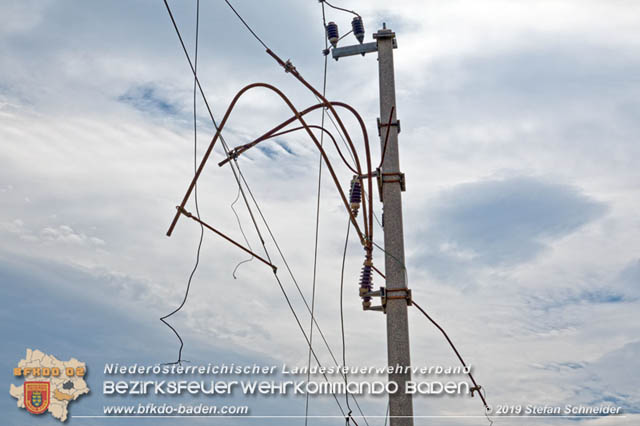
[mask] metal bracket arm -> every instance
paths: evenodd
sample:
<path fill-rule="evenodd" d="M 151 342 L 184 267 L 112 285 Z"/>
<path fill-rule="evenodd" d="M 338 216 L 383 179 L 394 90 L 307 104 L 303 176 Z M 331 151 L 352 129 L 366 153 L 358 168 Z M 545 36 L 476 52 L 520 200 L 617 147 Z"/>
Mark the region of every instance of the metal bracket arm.
<path fill-rule="evenodd" d="M 380 118 L 377 118 L 378 136 L 381 136 L 381 128 L 385 127 L 384 128 L 392 126 L 396 126 L 397 128 L 398 133 L 400 133 L 401 132 L 400 121 L 398 118 L 395 122 L 387 123 L 381 123 Z"/>
<path fill-rule="evenodd" d="M 406 184 L 405 177 L 404 173 L 382 173 L 379 168 L 376 175 L 378 186 L 379 191 L 380 201 L 383 202 L 383 185 L 389 183 L 400 183 L 401 191 L 406 192 Z"/>
<path fill-rule="evenodd" d="M 362 297 L 380 297 L 381 301 L 381 304 L 376 306 L 366 305 L 366 307 L 363 303 L 363 310 L 380 311 L 386 314 L 386 308 L 388 300 L 406 300 L 408 306 L 412 304 L 412 292 L 409 288 L 389 289 L 381 287 L 378 291 L 372 291 L 365 293 L 361 294 Z M 395 294 L 403 291 L 404 294 Z"/>

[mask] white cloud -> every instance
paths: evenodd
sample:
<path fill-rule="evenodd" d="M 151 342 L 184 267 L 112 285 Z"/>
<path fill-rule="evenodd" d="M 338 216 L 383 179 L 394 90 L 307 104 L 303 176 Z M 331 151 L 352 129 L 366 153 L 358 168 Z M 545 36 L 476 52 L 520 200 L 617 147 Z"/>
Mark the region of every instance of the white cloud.
<path fill-rule="evenodd" d="M 637 219 L 638 177 L 637 31 L 637 5 L 619 2 L 402 2 L 389 22 L 399 33 L 396 55 L 402 165 L 408 184 L 404 205 L 410 285 L 415 295 L 449 331 L 494 402 L 594 401 L 605 389 L 627 388 L 617 364 L 619 357 L 637 354 L 637 269 L 640 224 Z M 120 3 L 73 5 L 78 18 L 71 26 L 62 8 L 43 8 L 0 39 L 0 54 L 10 59 L 0 71 L 0 248 L 6 252 L 72 266 L 101 278 L 98 293 L 107 306 L 121 303 L 122 297 L 148 308 L 156 314 L 168 313 L 180 302 L 193 261 L 199 227 L 183 217 L 170 240 L 163 235 L 192 175 L 191 78 L 162 5 L 133 4 L 124 15 Z M 230 272 L 247 255 L 208 232 L 187 306 L 171 322 L 200 344 L 216 339 L 235 348 L 253 348 L 292 361 L 306 361 L 305 343 L 268 268 L 256 261 L 241 266 L 235 281 Z M 293 155 L 272 141 L 238 159 L 306 295 L 310 296 L 317 154 L 303 134 L 281 138 Z M 218 119 L 236 90 L 253 81 L 275 82 L 301 107 L 316 101 L 262 52 L 222 4 L 207 5 L 200 65 L 202 82 Z M 319 6 L 279 2 L 268 10 L 247 7 L 247 17 L 285 59 L 290 56 L 306 78 L 320 83 L 323 45 Z M 323 183 L 319 280 L 316 303 L 318 319 L 335 351 L 339 353 L 339 273 L 346 218 L 326 173 Z M 345 278 L 345 323 L 348 335 L 348 363 L 385 364 L 383 315 L 360 311 L 356 282 L 363 253 L 352 240 Z M 376 154 L 377 77 L 375 56 L 329 62 L 328 95 L 351 103 L 363 113 Z M 217 147 L 199 185 L 200 209 L 206 222 L 243 241 L 230 205 L 237 195 L 230 171 L 216 167 L 222 153 Z M 241 102 L 230 120 L 227 138 L 232 147 L 247 142 L 291 113 L 274 97 L 260 90 Z M 411 312 L 414 363 L 457 364 L 445 342 L 429 324 Z M 417 400 L 421 413 L 479 413 L 478 400 Z M 380 24 L 372 18 L 387 15 L 383 2 L 349 4 L 365 15 L 368 34 Z M 276 259 L 283 282 L 306 329 L 310 319 L 280 259 Z M 463 217 L 437 203 L 464 186 L 477 189 L 449 201 L 471 216 Z M 493 245 L 473 233 L 475 220 L 494 223 Z M 200 156 L 213 132 L 200 102 Z M 192 9 L 176 2 L 176 15 L 186 34 L 191 34 Z M 245 208 L 238 208 L 252 248 L 263 253 Z M 445 256 L 427 267 L 420 256 L 425 244 Z M 512 194 L 524 207 L 516 212 L 500 201 L 503 195 Z M 585 388 L 584 370 L 594 367 L 601 375 Z M 433 272 L 461 272 L 456 283 Z M 487 192 L 486 182 L 521 182 L 526 185 L 496 185 Z M 596 419 L 584 423 L 605 426 L 613 419 Z M 351 176 L 341 168 L 340 177 L 345 188 Z M 481 200 L 494 201 L 484 210 L 476 208 Z M 605 216 L 595 206 L 607 204 Z M 526 255 L 512 258 L 521 247 Z M 501 261 L 474 263 L 492 257 Z M 321 348 L 323 362 L 332 362 Z"/>

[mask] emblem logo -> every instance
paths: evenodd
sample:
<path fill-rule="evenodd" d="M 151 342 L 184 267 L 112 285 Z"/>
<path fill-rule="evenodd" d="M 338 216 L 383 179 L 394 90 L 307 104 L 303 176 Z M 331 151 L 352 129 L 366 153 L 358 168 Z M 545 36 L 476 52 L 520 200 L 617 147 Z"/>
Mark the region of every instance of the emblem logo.
<path fill-rule="evenodd" d="M 50 401 L 50 382 L 45 382 L 25 381 L 23 387 L 25 409 L 34 414 L 41 414 L 47 411 Z"/>

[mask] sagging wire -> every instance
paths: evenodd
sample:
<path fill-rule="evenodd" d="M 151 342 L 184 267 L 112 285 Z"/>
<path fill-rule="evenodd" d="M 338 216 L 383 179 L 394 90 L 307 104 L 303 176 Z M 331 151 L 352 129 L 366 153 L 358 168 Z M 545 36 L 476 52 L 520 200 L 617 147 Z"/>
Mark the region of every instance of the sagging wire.
<path fill-rule="evenodd" d="M 313 342 L 313 334 L 314 324 L 313 320 L 315 316 L 315 299 L 317 272 L 318 249 L 319 233 L 320 207 L 322 172 L 323 159 L 321 154 L 319 154 L 318 175 L 316 213 L 314 252 L 312 286 L 311 308 L 310 329 L 310 350 Z M 326 94 L 328 57 L 324 55 L 323 78 L 323 97 Z M 308 424 L 309 400 L 309 395 L 307 392 L 305 402 L 305 426 Z M 311 352 L 309 349 L 308 359 L 307 382 L 310 382 L 311 360 Z M 324 130 L 325 109 L 322 108 L 321 123 L 320 127 Z M 320 145 L 323 146 L 324 132 L 321 132 L 320 139 Z M 324 6 L 322 6 L 323 18 L 324 20 Z M 327 42 L 325 37 L 325 50 L 327 47 Z M 349 407 L 349 415 L 352 413 Z"/>
<path fill-rule="evenodd" d="M 442 326 L 435 321 L 425 310 L 412 299 L 409 299 L 410 305 L 415 306 L 444 336 L 457 357 L 466 370 L 467 366 L 456 347 Z M 491 410 L 482 391 L 484 388 L 477 384 L 470 370 L 467 374 L 473 384 L 471 391 L 471 397 L 477 391 L 485 408 L 484 413 L 491 426 L 493 422 L 488 414 Z M 407 269 L 404 263 L 373 241 L 374 246 L 381 250 L 384 254 L 388 256 L 398 263 L 404 270 L 405 274 L 405 286 L 408 280 L 407 273 Z"/>
<path fill-rule="evenodd" d="M 226 154 L 229 158 L 229 152 L 228 147 L 223 137 L 220 133 L 216 122 L 201 85 L 197 77 L 194 66 L 192 64 L 178 28 L 170 8 L 166 0 L 163 1 L 166 7 L 170 17 L 175 30 L 177 34 L 183 49 L 185 55 L 188 61 L 194 76 L 196 82 L 210 116 L 214 125 L 218 131 L 216 137 L 219 136 Z M 235 169 L 237 167 L 241 177 L 242 175 L 241 171 L 237 162 L 234 157 L 234 160 L 231 165 L 232 170 L 237 182 L 238 182 L 241 193 L 248 208 L 250 214 L 258 232 L 259 235 L 260 233 L 256 223 L 243 190 L 239 182 L 238 176 Z M 285 65 L 281 60 L 270 51 L 266 45 L 255 33 L 242 18 L 232 6 L 229 2 L 225 0 L 227 4 L 231 7 L 234 12 L 250 31 L 259 42 L 266 48 L 268 53 L 282 65 Z M 193 182 L 189 189 L 186 195 L 182 205 L 178 207 L 179 213 L 175 216 L 174 221 L 171 225 L 170 229 L 166 234 L 170 236 L 178 218 L 180 213 L 184 213 L 184 203 L 188 197 L 193 188 L 195 182 Z M 210 154 L 212 149 L 215 142 L 215 137 L 209 148 L 205 154 L 204 154 L 202 162 L 194 178 L 195 181 L 199 175 L 207 159 Z M 325 98 L 323 100 L 327 106 L 328 105 L 330 110 L 331 109 L 343 130 L 346 132 L 346 130 L 340 120 L 332 106 L 331 106 Z M 281 284 L 276 271 L 275 266 L 273 269 L 275 277 L 284 293 L 285 297 L 288 302 L 288 298 L 284 289 Z M 309 85 L 300 77 L 296 73 L 296 77 L 308 87 L 315 94 L 318 92 Z M 365 138 L 365 143 L 367 147 L 367 158 L 369 165 L 370 170 L 370 163 L 368 147 L 368 142 L 366 138 L 366 131 L 363 126 Z M 356 398 L 352 396 L 358 407 L 362 415 L 362 412 Z M 259 236 L 264 248 L 266 252 L 264 241 L 260 235 Z M 314 351 L 313 353 L 314 357 L 319 364 L 319 361 Z M 369 223 L 369 231 L 373 230 L 372 229 L 372 223 Z M 297 320 L 297 316 L 293 309 L 292 312 Z M 342 409 L 336 397 L 336 401 L 341 410 Z M 301 328 L 302 332 L 306 339 L 306 336 L 303 329 Z M 357 230 L 357 223 L 353 223 Z M 250 189 L 251 188 L 247 187 L 247 188 L 251 194 Z M 343 201 L 345 196 L 342 193 Z M 366 223 L 366 215 L 365 217 L 365 225 Z M 239 245 L 235 241 L 234 244 Z M 316 323 L 314 318 L 317 327 L 318 326 L 317 321 Z M 292 307 L 289 302 L 290 308 Z M 363 125 L 362 121 L 360 125 Z M 324 380 L 327 380 L 326 376 Z M 356 115 L 355 111 L 353 111 Z"/>
<path fill-rule="evenodd" d="M 184 198 L 181 206 L 178 206 L 178 211 L 167 233 L 170 237 L 180 214 L 185 214 L 184 205 L 194 187 L 195 183 L 212 151 L 216 139 L 219 137 L 225 152 L 226 157 L 230 158 L 229 150 L 225 140 L 220 131 L 224 121 L 218 126 L 208 102 L 206 96 L 197 76 L 196 72 L 179 30 L 168 2 L 164 0 L 164 3 L 182 47 L 183 51 L 198 85 L 199 90 L 214 126 L 217 132 L 208 149 L 203 156 L 200 166 Z M 230 165 L 244 201 L 247 206 L 250 215 L 264 249 L 266 250 L 265 243 L 260 231 L 241 184 L 238 175 L 239 173 L 246 185 L 244 176 L 241 171 L 236 158 L 234 158 Z M 273 267 L 275 277 L 296 320 L 297 316 L 290 303 L 283 287 L 276 272 L 276 268 Z M 337 366 L 338 365 L 324 336 L 316 320 L 314 320 L 316 325 L 322 336 Z M 257 203 L 256 205 L 272 237 L 273 235 Z M 212 230 L 242 248 L 237 243 L 210 227 L 208 228 Z M 333 395 L 343 415 L 345 414 L 334 393 Z M 255 203 L 255 199 L 247 183 L 247 189 Z M 321 364 L 312 348 L 313 355 L 320 366 Z M 307 339 L 304 329 L 300 328 L 306 340 Z M 282 253 L 274 239 L 275 244 L 282 257 Z M 301 294 L 307 308 L 309 308 L 304 296 Z M 285 259 L 285 263 L 290 273 L 291 271 Z M 254 253 L 250 253 L 254 256 L 260 258 Z M 301 293 L 301 291 L 296 282 L 296 286 Z M 192 219 L 197 219 L 189 214 Z M 271 262 L 264 262 L 271 265 Z M 325 375 L 325 380 L 329 380 Z"/>
<path fill-rule="evenodd" d="M 343 299 L 344 281 L 344 274 L 348 244 L 349 236 L 351 225 L 350 220 L 347 223 L 347 230 L 346 234 L 341 267 L 340 288 L 340 318 L 341 328 L 342 350 L 342 355 L 343 367 L 346 367 L 346 345 L 344 321 Z M 351 415 L 352 411 L 348 401 L 348 392 L 345 392 L 345 396 L 347 407 L 349 410 L 349 415 Z M 347 373 L 344 374 L 345 384 L 345 389 L 348 388 L 348 377 Z"/>
<path fill-rule="evenodd" d="M 290 62 L 286 63 L 286 64 L 277 57 L 255 33 L 233 7 L 229 2 L 230 1 L 226 0 L 225 1 L 231 8 L 237 16 L 260 43 L 267 49 L 267 53 L 271 54 L 285 69 L 287 72 L 295 71 L 295 68 L 291 68 Z M 317 362 L 319 363 L 319 361 L 307 337 L 295 312 L 282 285 L 277 275 L 276 269 L 275 268 L 273 269 L 274 275 L 279 285 L 292 312 L 300 328 L 303 335 L 309 344 L 310 349 L 312 352 Z M 464 362 L 459 355 L 456 350 L 455 347 L 448 337 L 444 331 L 432 318 L 428 316 L 429 315 L 417 305 L 415 303 L 411 303 L 415 306 L 441 330 L 445 335 L 445 336 L 456 352 L 464 366 Z M 213 116 L 207 102 L 206 101 L 206 97 L 204 97 L 204 94 L 201 86 L 197 78 L 197 75 L 195 69 L 191 63 L 190 59 L 189 62 L 191 66 L 191 67 L 194 74 L 194 78 L 202 94 L 212 119 L 213 119 Z M 176 25 L 175 20 L 174 20 L 166 0 L 164 1 L 166 5 L 177 33 L 179 37 L 184 50 L 187 57 L 189 60 L 188 55 L 189 56 L 183 43 Z M 489 408 L 485 401 L 483 393 L 482 394 L 481 389 L 479 386 L 475 385 L 475 379 L 474 381 L 470 374 L 470 376 L 470 377 L 474 383 L 475 387 L 475 388 L 479 393 L 483 400 L 483 402 L 487 411 L 489 410 Z M 399 261 L 399 260 L 389 253 L 388 253 L 378 245 L 371 239 L 370 242 L 388 255 L 392 257 L 402 265 L 402 267 L 406 269 L 403 263 Z M 297 72 L 292 73 L 315 94 L 317 94 L 317 91 L 308 85 L 297 73 Z M 323 1 L 323 2 L 328 4 L 329 6 L 339 10 L 341 10 L 352 13 L 359 17 L 355 12 L 344 9 L 337 7 L 334 6 L 324 0 Z M 202 163 L 200 169 L 197 173 L 196 171 L 196 175 L 194 178 L 194 182 L 197 178 L 198 172 L 201 171 L 202 167 L 204 166 L 204 162 L 206 162 L 206 158 L 210 152 L 207 152 L 207 154 L 205 154 L 205 158 Z M 220 137 L 228 157 L 229 154 L 228 151 L 228 148 L 221 135 L 220 134 Z M 334 397 L 344 416 L 344 411 L 342 411 L 342 409 L 334 393 Z M 235 173 L 234 164 L 231 164 L 231 167 L 233 171 L 234 169 L 234 174 L 236 177 L 236 179 L 238 179 L 237 175 Z M 171 231 L 175 225 L 175 220 L 170 229 L 171 230 L 167 233 L 170 235 Z M 266 252 L 266 247 L 263 239 L 260 237 L 262 243 L 265 250 Z M 323 99 L 325 103 L 329 106 L 330 105 L 323 95 Z M 339 118 L 336 114 L 336 117 L 343 128 L 344 131 L 344 128 L 341 123 Z M 372 220 L 370 219 L 369 227 L 371 228 L 372 224 Z M 492 423 L 491 419 L 490 419 L 487 414 L 487 419 Z M 357 223 L 353 223 L 356 227 L 357 230 Z M 236 159 L 235 164 L 237 166 L 238 166 L 237 161 Z M 211 150 L 213 146 L 213 142 L 210 148 Z M 189 194 L 191 191 L 191 187 L 188 192 Z M 243 195 L 244 198 L 244 192 L 242 191 L 241 191 Z M 256 208 L 257 206 L 259 210 L 259 207 L 256 203 Z M 371 238 L 372 236 L 370 233 L 369 237 Z M 247 202 L 246 197 L 245 198 L 245 202 Z M 372 209 L 372 207 L 370 204 L 370 209 Z M 257 227 L 257 223 L 256 225 L 254 219 L 254 223 Z M 405 274 L 405 281 L 406 279 L 406 272 Z M 367 154 L 369 154 L 368 150 L 367 149 Z M 215 124 L 215 120 L 213 120 L 214 122 L 214 126 Z M 368 193 L 371 193 L 370 189 Z M 185 200 L 188 196 L 188 194 L 185 198 Z M 179 207 L 183 209 L 183 206 Z M 344 195 L 342 193 L 343 197 L 344 199 Z M 335 115 L 335 111 L 331 111 L 334 112 Z M 370 175 L 369 173 L 369 177 L 371 177 Z M 254 201 L 255 203 L 255 199 L 254 197 Z M 365 228 L 366 230 L 366 226 L 365 224 Z M 328 380 L 326 377 L 324 378 Z M 173 329 L 170 325 L 169 326 Z M 248 186 L 247 189 L 249 189 Z M 239 166 L 238 169 L 239 171 Z M 244 176 L 243 179 L 244 181 Z M 240 188 L 241 190 L 241 185 Z M 264 216 L 263 219 L 264 221 Z M 266 220 L 265 223 L 266 225 Z M 267 255 L 268 257 L 268 252 Z M 184 300 L 183 303 L 184 305 Z M 317 326 L 317 321 L 316 324 Z"/>
<path fill-rule="evenodd" d="M 239 199 L 240 195 L 240 189 L 239 187 L 236 196 L 234 200 L 230 205 L 231 208 L 235 216 L 240 230 L 243 236 L 245 242 L 248 248 L 253 251 L 253 250 L 250 244 L 244 231 L 238 214 L 234 207 Z M 236 274 L 237 270 L 242 264 L 250 262 L 255 258 L 252 254 L 249 258 L 239 262 L 235 267 L 232 273 L 233 278 L 237 280 Z"/>
<path fill-rule="evenodd" d="M 195 264 L 189 276 L 185 292 L 182 303 L 172 312 L 160 318 L 161 321 L 171 329 L 180 341 L 180 347 L 178 353 L 178 359 L 174 362 L 165 364 L 171 365 L 176 364 L 182 365 L 182 352 L 184 345 L 183 339 L 176 329 L 165 320 L 170 317 L 182 309 L 188 298 L 192 280 L 199 266 L 201 250 L 204 236 L 204 226 L 200 223 L 200 232 L 199 241 L 197 247 Z M 196 21 L 195 36 L 194 59 L 193 108 L 194 151 L 193 161 L 194 175 L 197 173 L 197 69 L 198 53 L 199 31 L 200 0 L 196 0 Z M 194 198 L 196 213 L 199 220 L 200 215 L 198 199 L 197 184 L 194 188 Z"/>
<path fill-rule="evenodd" d="M 252 200 L 257 209 L 258 213 L 262 220 L 268 233 L 286 268 L 309 314 L 311 314 L 311 309 L 291 268 L 267 221 L 243 174 L 239 173 L 242 180 L 245 185 Z M 339 367 L 339 364 L 323 332 L 321 327 L 316 318 L 312 316 L 315 326 L 318 330 L 328 352 L 333 361 L 335 366 Z M 363 412 L 355 395 L 349 394 L 355 403 L 361 416 L 367 425 L 369 426 L 367 419 Z M 312 349 L 314 357 L 320 366 L 321 365 Z M 341 374 L 344 378 L 344 373 Z"/>
<path fill-rule="evenodd" d="M 319 0 L 321 3 L 326 4 L 330 7 L 334 9 L 349 13 L 354 15 L 358 17 L 360 17 L 360 16 L 357 12 L 336 6 L 333 5 L 326 0 Z"/>
<path fill-rule="evenodd" d="M 443 335 L 449 344 L 459 360 L 465 369 L 469 369 L 461 356 L 456 347 L 449 337 L 445 330 L 419 305 L 415 301 L 411 300 L 411 304 L 417 308 Z M 482 387 L 478 385 L 473 376 L 470 371 L 467 373 L 474 386 L 470 389 L 473 397 L 474 391 L 477 391 L 480 397 L 485 408 L 485 414 L 491 410 L 487 403 L 485 397 L 481 391 Z"/>
<path fill-rule="evenodd" d="M 277 273 L 276 268 L 273 271 L 275 278 L 289 308 L 301 332 L 302 333 L 313 356 L 318 365 L 323 366 L 316 354 L 297 314 Z M 256 208 L 262 220 L 287 269 L 291 275 L 298 289 L 302 295 L 301 291 L 289 267 L 284 255 L 280 249 L 268 223 L 244 176 L 240 170 L 239 170 L 242 181 L 245 185 Z M 332 395 L 337 404 L 343 416 L 345 413 L 336 395 L 333 391 Z M 268 259 L 271 261 L 264 239 L 260 236 L 261 243 Z M 329 382 L 327 375 L 323 372 L 322 374 L 325 380 Z M 316 321 L 316 325 L 321 333 L 320 328 Z M 305 304 L 308 306 L 305 299 Z M 312 318 L 315 322 L 313 315 Z"/>
<path fill-rule="evenodd" d="M 351 222 L 349 218 L 347 222 L 347 229 L 341 267 L 340 290 L 340 313 L 343 367 L 346 367 L 346 345 L 344 321 L 343 296 L 344 290 L 344 274 Z M 329 50 L 328 41 L 328 37 L 324 37 L 325 46 L 324 53 L 323 88 L 322 97 L 326 99 L 327 69 L 327 63 Z M 348 414 L 345 418 L 345 424 L 348 426 L 351 420 L 357 426 L 359 426 L 352 416 L 353 411 L 349 403 L 349 392 L 345 392 L 345 402 L 348 410 Z M 331 133 L 326 131 L 331 137 L 341 158 L 351 171 L 357 174 L 357 171 L 350 167 L 343 155 Z M 340 137 L 347 148 L 347 152 L 351 155 L 351 159 L 355 162 L 354 156 L 348 148 L 347 144 L 337 126 L 330 115 L 327 115 L 338 132 Z M 324 2 L 321 2 L 323 28 L 327 31 L 327 26 Z M 325 112 L 327 108 L 322 108 L 321 125 L 324 130 Z M 345 388 L 347 388 L 349 383 L 348 374 L 344 373 Z M 358 404 L 358 406 L 365 422 L 368 426 L 368 422 Z M 307 423 L 307 410 L 305 413 L 305 426 Z M 347 36 L 351 31 L 338 39 L 338 41 Z M 320 158 L 321 163 L 320 168 L 322 165 L 322 155 Z M 353 194 L 349 193 L 351 199 Z M 319 186 L 318 191 L 321 191 Z"/>

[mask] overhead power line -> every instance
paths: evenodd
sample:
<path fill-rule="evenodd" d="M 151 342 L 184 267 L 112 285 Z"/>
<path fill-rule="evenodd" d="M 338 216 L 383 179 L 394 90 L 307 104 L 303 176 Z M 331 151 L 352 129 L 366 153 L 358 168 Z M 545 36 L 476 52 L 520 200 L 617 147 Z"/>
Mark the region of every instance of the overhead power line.
<path fill-rule="evenodd" d="M 183 339 L 177 330 L 170 324 L 166 320 L 181 310 L 187 301 L 192 281 L 195 274 L 199 266 L 201 250 L 204 236 L 204 226 L 200 223 L 200 232 L 199 241 L 197 247 L 195 263 L 189 277 L 183 299 L 180 305 L 172 312 L 159 319 L 172 330 L 176 335 L 180 342 L 177 361 L 170 364 L 182 364 L 182 353 L 184 345 Z M 194 60 L 193 72 L 194 76 L 193 89 L 193 121 L 194 145 L 193 166 L 195 175 L 197 167 L 197 74 L 198 51 L 199 29 L 200 5 L 200 0 L 196 0 L 196 22 L 195 37 Z M 194 189 L 194 198 L 196 213 L 199 220 L 200 218 L 198 199 L 197 185 Z"/>

